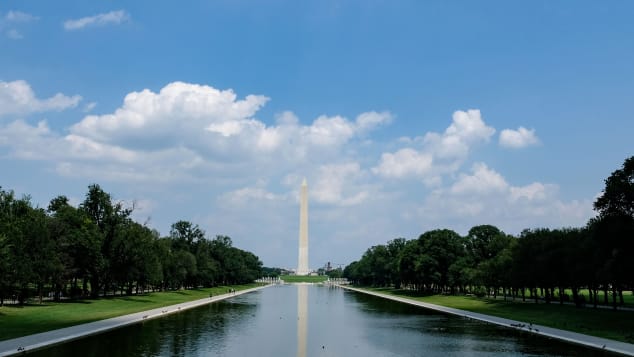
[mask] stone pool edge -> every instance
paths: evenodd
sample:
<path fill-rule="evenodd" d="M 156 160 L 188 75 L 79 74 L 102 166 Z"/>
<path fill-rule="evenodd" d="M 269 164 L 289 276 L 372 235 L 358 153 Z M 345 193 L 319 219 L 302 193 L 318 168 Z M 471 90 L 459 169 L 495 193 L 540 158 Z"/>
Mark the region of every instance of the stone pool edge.
<path fill-rule="evenodd" d="M 634 344 L 627 343 L 569 331 L 549 327 L 541 325 L 532 325 L 527 322 L 514 320 L 488 315 L 443 306 L 414 300 L 397 296 L 352 287 L 344 285 L 336 285 L 344 289 L 387 299 L 453 315 L 476 320 L 539 335 L 595 349 L 607 351 L 628 356 L 634 356 Z"/>
<path fill-rule="evenodd" d="M 0 357 L 22 354 L 89 336 L 98 334 L 126 326 L 165 316 L 244 294 L 250 293 L 271 286 L 271 284 L 257 287 L 197 300 L 176 304 L 116 317 L 49 331 L 8 340 L 0 341 Z"/>

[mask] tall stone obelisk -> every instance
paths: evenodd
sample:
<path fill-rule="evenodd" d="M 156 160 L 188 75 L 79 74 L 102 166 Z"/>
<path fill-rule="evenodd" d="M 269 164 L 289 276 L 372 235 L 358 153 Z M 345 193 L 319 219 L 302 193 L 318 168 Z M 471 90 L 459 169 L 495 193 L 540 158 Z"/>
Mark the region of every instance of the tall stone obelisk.
<path fill-rule="evenodd" d="M 304 177 L 300 190 L 300 216 L 299 239 L 299 244 L 298 267 L 296 273 L 298 275 L 307 275 L 310 273 L 308 265 L 308 188 L 306 179 Z"/>

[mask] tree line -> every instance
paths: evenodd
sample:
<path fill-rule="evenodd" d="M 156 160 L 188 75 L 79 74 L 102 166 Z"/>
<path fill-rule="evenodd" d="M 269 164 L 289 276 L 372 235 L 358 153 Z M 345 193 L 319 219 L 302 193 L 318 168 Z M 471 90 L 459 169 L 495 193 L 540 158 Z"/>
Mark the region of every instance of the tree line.
<path fill-rule="evenodd" d="M 598 214 L 583 227 L 554 229 L 543 228 L 523 230 L 518 236 L 508 235 L 493 225 L 481 225 L 471 228 L 465 237 L 447 228 L 429 231 L 412 240 L 399 238 L 369 248 L 360 259 L 345 267 L 343 276 L 358 284 L 412 289 L 427 293 L 443 293 L 452 294 L 467 293 L 529 299 L 565 302 L 570 301 L 580 305 L 590 303 L 595 306 L 599 303 L 616 305 L 624 303 L 623 292 L 634 289 L 634 156 L 625 160 L 623 166 L 607 177 L 602 195 L 593 203 Z M 580 293 L 583 288 L 588 290 L 588 297 Z M 599 291 L 603 292 L 603 301 L 599 300 Z"/>
<path fill-rule="evenodd" d="M 208 240 L 205 232 L 197 225 L 187 221 L 178 221 L 172 225 L 168 236 L 162 237 L 159 232 L 130 218 L 133 208 L 128 208 L 116 201 L 97 184 L 89 185 L 84 201 L 75 208 L 64 195 L 53 199 L 46 209 L 34 207 L 27 196 L 16 198 L 14 192 L 0 188 L 0 306 L 7 298 L 17 299 L 21 304 L 33 295 L 38 297 L 51 296 L 58 301 L 62 296 L 72 298 L 105 296 L 109 294 L 130 294 L 151 290 L 162 290 L 236 284 L 251 282 L 260 276 L 262 264 L 257 255 L 232 246 L 231 238 L 223 235 Z"/>

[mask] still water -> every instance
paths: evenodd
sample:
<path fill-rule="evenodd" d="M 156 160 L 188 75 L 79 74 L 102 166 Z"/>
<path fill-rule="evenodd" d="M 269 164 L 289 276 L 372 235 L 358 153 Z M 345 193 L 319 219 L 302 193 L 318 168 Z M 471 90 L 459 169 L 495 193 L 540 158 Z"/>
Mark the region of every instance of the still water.
<path fill-rule="evenodd" d="M 515 331 L 478 322 L 428 311 L 423 309 L 337 288 L 317 285 L 278 285 L 187 311 L 39 351 L 31 356 L 280 356 L 544 356 L 581 356 L 604 355 L 599 351 L 585 349 L 536 336 L 531 336 Z"/>

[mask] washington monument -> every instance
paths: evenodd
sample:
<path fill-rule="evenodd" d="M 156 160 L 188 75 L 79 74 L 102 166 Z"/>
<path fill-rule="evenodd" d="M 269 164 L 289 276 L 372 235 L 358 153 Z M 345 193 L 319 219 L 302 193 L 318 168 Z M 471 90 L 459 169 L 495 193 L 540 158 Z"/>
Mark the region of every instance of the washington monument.
<path fill-rule="evenodd" d="M 310 273 L 308 259 L 308 188 L 306 179 L 304 177 L 300 191 L 300 215 L 299 238 L 299 243 L 298 266 L 296 273 L 298 275 L 307 275 Z"/>

